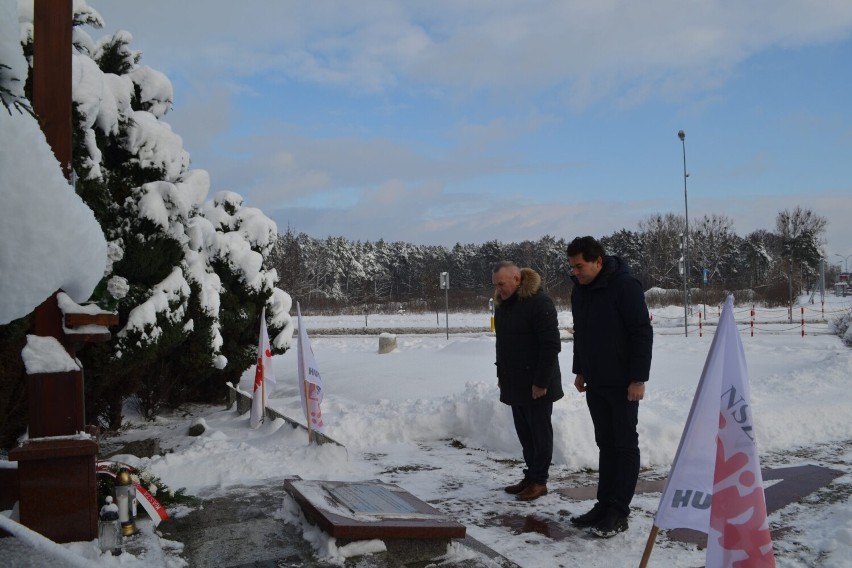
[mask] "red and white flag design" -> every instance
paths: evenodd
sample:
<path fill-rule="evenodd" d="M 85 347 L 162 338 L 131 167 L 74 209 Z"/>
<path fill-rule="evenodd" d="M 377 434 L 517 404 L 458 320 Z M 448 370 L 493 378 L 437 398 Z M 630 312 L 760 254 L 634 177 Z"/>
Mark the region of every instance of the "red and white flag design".
<path fill-rule="evenodd" d="M 276 382 L 272 366 L 272 354 L 268 336 L 264 307 L 262 311 L 260 327 L 256 369 L 252 393 L 252 403 L 250 417 L 250 426 L 255 429 L 262 423 L 269 391 L 271 389 L 270 384 L 275 384 Z"/>
<path fill-rule="evenodd" d="M 325 433 L 325 426 L 320 407 L 323 397 L 323 382 L 316 363 L 314 355 L 301 314 L 299 303 L 297 301 L 298 329 L 298 359 L 297 363 L 298 369 L 299 389 L 305 416 L 311 430 Z"/>
<path fill-rule="evenodd" d="M 745 355 L 733 314 L 733 296 L 728 296 L 696 392 L 683 434 L 660 503 L 654 524 L 661 528 L 690 528 L 707 533 L 706 566 L 710 568 L 771 568 L 775 566 L 774 553 L 768 524 L 761 472 L 756 444 Z"/>

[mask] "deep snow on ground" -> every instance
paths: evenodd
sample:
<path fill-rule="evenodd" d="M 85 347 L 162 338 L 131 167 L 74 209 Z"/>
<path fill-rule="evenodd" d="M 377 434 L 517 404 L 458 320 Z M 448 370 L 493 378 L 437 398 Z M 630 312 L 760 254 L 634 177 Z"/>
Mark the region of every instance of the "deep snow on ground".
<path fill-rule="evenodd" d="M 374 478 L 397 484 L 465 524 L 469 534 L 521 566 L 638 566 L 660 494 L 638 494 L 628 532 L 609 540 L 594 539 L 569 527 L 568 518 L 591 507 L 592 501 L 574 501 L 553 490 L 594 483 L 597 454 L 584 397 L 572 389 L 571 341 L 564 342 L 560 359 L 567 396 L 555 405 L 553 419 L 556 442 L 550 494 L 532 503 L 515 502 L 500 489 L 521 476 L 520 453 L 508 407 L 499 403 L 493 365 L 494 339 L 489 332 L 444 335 L 444 316 L 408 314 L 368 318 L 369 327 L 435 327 L 435 333 L 397 334 L 397 351 L 379 355 L 376 335 L 318 335 L 310 338 L 326 389 L 322 408 L 328 435 L 346 446 L 308 446 L 305 433 L 275 419 L 251 431 L 247 415 L 216 407 L 193 407 L 190 416 L 175 412 L 148 425 L 133 418 L 122 439 L 161 438 L 166 455 L 143 459 L 127 456 L 117 458 L 152 471 L 172 488 L 186 487 L 189 493 L 203 497 L 219 495 L 238 485 L 269 485 L 296 474 L 307 479 L 361 480 Z M 790 325 L 787 309 L 758 309 L 753 337 L 750 305 L 735 310 L 748 364 L 757 441 L 764 466 L 816 464 L 845 472 L 830 486 L 769 516 L 771 528 L 789 527 L 775 542 L 777 566 L 852 566 L 852 429 L 848 417 L 852 407 L 852 350 L 820 322 L 823 306 L 806 304 L 805 337 L 797 310 Z M 651 380 L 639 413 L 643 479 L 664 479 L 673 458 L 710 345 L 717 313 L 713 306 L 699 337 L 695 313 L 687 338 L 683 333 L 683 308 L 654 309 L 655 335 Z M 296 382 L 296 349 L 273 359 L 279 387 L 270 395 L 269 406 L 303 422 Z M 704 550 L 660 536 L 649 566 L 703 566 Z M 306 329 L 363 328 L 363 316 L 305 318 Z M 156 556 L 160 565 L 179 565 L 179 544 L 169 542 L 164 549 L 150 533 L 149 562 Z M 488 327 L 488 314 L 450 314 L 450 327 Z M 551 535 L 517 530 L 507 520 L 530 517 L 553 529 Z M 852 299 L 827 297 L 824 309 L 829 320 L 852 307 Z M 90 542 L 66 545 L 98 564 L 113 565 L 109 557 L 98 557 Z M 209 429 L 198 439 L 185 435 L 190 420 L 203 421 Z M 124 560 L 121 566 L 147 566 L 145 554 Z M 239 388 L 249 391 L 254 369 L 244 374 Z M 284 515 L 288 504 L 271 505 L 270 514 Z M 559 324 L 569 330 L 571 316 L 561 312 Z M 1 542 L 0 565 L 5 565 Z"/>

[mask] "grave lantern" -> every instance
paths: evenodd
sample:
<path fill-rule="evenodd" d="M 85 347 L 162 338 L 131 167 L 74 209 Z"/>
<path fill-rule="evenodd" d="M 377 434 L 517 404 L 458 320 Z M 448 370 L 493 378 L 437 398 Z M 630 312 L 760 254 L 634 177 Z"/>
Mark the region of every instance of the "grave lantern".
<path fill-rule="evenodd" d="M 121 523 L 119 519 L 119 508 L 113 501 L 112 496 L 107 496 L 105 505 L 101 508 L 99 517 L 98 528 L 98 542 L 100 550 L 103 552 L 111 551 L 113 555 L 117 556 L 122 554 L 122 530 Z"/>
<path fill-rule="evenodd" d="M 116 476 L 114 486 L 122 535 L 129 536 L 136 534 L 138 530 L 135 525 L 134 505 L 136 498 L 136 491 L 129 473 L 126 469 L 122 469 Z"/>

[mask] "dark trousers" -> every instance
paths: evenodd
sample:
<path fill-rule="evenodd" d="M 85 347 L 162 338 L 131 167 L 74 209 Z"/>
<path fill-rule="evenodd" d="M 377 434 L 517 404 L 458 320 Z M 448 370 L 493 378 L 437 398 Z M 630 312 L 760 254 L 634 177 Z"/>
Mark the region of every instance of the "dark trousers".
<path fill-rule="evenodd" d="M 553 402 L 522 405 L 512 405 L 512 410 L 515 428 L 522 447 L 525 464 L 524 477 L 536 483 L 543 484 L 547 483 L 549 467 L 551 463 L 553 450 L 553 432 L 551 420 Z"/>
<path fill-rule="evenodd" d="M 594 426 L 595 438 L 599 451 L 599 479 L 597 495 L 598 502 L 615 507 L 625 514 L 629 514 L 629 506 L 634 494 L 638 478 L 640 463 L 640 455 L 637 430 L 639 401 L 627 401 L 627 388 L 587 389 L 586 398 Z"/>

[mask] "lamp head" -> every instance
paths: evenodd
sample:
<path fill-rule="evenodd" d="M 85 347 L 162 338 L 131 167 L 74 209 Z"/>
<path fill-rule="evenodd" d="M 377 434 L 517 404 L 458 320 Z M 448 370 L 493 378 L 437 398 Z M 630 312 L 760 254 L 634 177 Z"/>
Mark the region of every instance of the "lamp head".
<path fill-rule="evenodd" d="M 682 141 L 686 140 L 685 139 L 685 132 L 682 130 L 681 129 L 678 133 L 678 138 Z"/>

